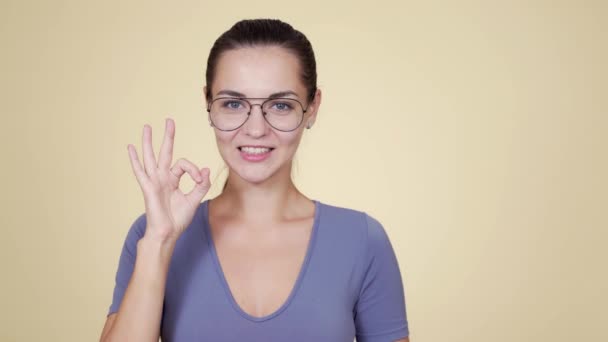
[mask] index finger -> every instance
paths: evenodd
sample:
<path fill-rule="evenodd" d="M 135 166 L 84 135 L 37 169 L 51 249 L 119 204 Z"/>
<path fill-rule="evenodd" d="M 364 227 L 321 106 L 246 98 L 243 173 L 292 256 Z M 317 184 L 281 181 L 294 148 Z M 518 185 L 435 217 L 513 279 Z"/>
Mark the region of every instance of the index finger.
<path fill-rule="evenodd" d="M 172 161 L 173 150 L 175 131 L 175 125 L 174 121 L 170 118 L 166 118 L 165 133 L 160 152 L 158 164 L 158 167 L 164 169 L 169 169 Z"/>

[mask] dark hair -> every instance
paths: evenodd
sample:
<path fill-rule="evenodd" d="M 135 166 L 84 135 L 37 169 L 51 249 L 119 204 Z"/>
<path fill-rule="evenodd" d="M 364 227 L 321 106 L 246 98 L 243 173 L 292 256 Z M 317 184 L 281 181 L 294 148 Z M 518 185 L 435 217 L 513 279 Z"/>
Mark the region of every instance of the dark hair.
<path fill-rule="evenodd" d="M 307 90 L 307 98 L 309 102 L 313 100 L 317 89 L 317 81 L 316 62 L 312 46 L 304 34 L 294 28 L 289 24 L 277 19 L 245 19 L 236 23 L 216 40 L 210 51 L 207 62 L 206 78 L 207 91 L 205 95 L 208 102 L 212 97 L 212 86 L 218 61 L 222 54 L 227 51 L 245 47 L 268 46 L 277 46 L 285 48 L 296 56 L 300 63 L 300 77 Z M 222 191 L 226 188 L 227 180 L 223 187 Z"/>
<path fill-rule="evenodd" d="M 312 46 L 304 34 L 294 28 L 289 24 L 277 19 L 245 19 L 236 23 L 227 31 L 222 34 L 215 42 L 210 51 L 207 62 L 206 77 L 207 91 L 205 95 L 209 102 L 212 94 L 211 87 L 215 76 L 216 66 L 218 61 L 222 54 L 227 51 L 244 47 L 267 46 L 277 46 L 285 48 L 291 52 L 298 58 L 301 67 L 300 71 L 301 79 L 307 90 L 308 101 L 313 101 L 317 86 L 316 62 Z"/>

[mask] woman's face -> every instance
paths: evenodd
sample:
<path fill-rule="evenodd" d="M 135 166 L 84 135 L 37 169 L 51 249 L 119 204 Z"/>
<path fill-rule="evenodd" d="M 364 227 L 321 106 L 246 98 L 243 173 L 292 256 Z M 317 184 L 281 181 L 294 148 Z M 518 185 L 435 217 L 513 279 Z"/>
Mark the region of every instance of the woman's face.
<path fill-rule="evenodd" d="M 296 94 L 280 96 L 296 99 L 301 102 L 306 111 L 302 122 L 298 128 L 289 132 L 276 130 L 265 121 L 260 106 L 253 105 L 248 119 L 241 127 L 232 131 L 222 131 L 214 127 L 217 145 L 223 159 L 230 169 L 231 173 L 235 173 L 247 182 L 260 183 L 280 172 L 290 173 L 292 160 L 299 144 L 306 125 L 314 122 L 322 94 L 318 89 L 314 101 L 308 105 L 306 86 L 300 81 L 300 66 L 297 57 L 287 50 L 276 46 L 241 48 L 224 52 L 218 60 L 212 87 L 212 98 L 232 96 L 225 91 L 237 92 L 248 98 L 267 98 L 272 94 L 291 91 Z M 253 156 L 240 148 L 244 146 L 263 146 L 273 148 L 261 161 L 259 156 Z M 264 100 L 248 100 L 253 104 L 261 104 Z"/>

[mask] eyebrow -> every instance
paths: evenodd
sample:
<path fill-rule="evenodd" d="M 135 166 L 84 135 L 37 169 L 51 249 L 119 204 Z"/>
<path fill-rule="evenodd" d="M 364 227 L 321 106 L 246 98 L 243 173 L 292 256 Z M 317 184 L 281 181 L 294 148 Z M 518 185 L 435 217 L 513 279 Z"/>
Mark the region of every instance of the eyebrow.
<path fill-rule="evenodd" d="M 268 98 L 278 98 L 285 97 L 289 95 L 292 95 L 298 97 L 298 94 L 293 91 L 289 90 L 285 91 L 283 91 L 274 93 L 268 96 Z M 237 97 L 246 98 L 246 95 L 242 93 L 234 91 L 235 90 L 221 90 L 216 94 L 217 96 L 225 94 L 230 96 Z"/>

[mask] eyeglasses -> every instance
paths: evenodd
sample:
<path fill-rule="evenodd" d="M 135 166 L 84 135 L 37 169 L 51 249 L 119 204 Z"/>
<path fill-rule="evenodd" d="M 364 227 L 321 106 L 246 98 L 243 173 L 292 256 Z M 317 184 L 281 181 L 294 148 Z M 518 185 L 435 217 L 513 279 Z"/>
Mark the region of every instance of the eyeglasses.
<path fill-rule="evenodd" d="M 308 108 L 303 108 L 302 104 L 297 100 L 290 98 L 249 98 L 227 97 L 222 97 L 212 100 L 207 109 L 211 123 L 218 129 L 224 131 L 230 131 L 235 130 L 242 126 L 250 116 L 252 107 L 256 105 L 260 106 L 265 120 L 276 130 L 287 132 L 295 130 L 301 125 L 304 115 Z M 254 100 L 252 99 L 265 100 L 260 104 L 252 104 L 247 100 Z"/>

